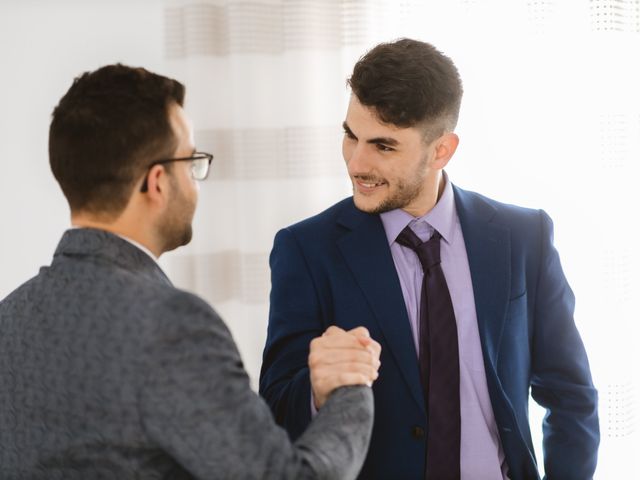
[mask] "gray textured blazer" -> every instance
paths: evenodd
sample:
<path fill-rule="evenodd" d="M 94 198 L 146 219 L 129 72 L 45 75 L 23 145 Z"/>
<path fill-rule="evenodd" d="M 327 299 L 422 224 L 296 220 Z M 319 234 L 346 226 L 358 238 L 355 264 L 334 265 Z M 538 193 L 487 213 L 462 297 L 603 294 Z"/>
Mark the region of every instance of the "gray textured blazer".
<path fill-rule="evenodd" d="M 51 266 L 42 268 L 37 275 L 0 302 L 0 479 L 310 479 L 356 478 L 365 456 L 373 422 L 373 400 L 369 387 L 344 387 L 333 394 L 304 435 L 292 445 L 285 431 L 275 425 L 267 405 L 252 391 L 238 351 L 226 326 L 209 305 L 196 296 L 174 288 L 155 262 L 132 244 L 107 232 L 89 229 L 67 230 L 59 244 Z"/>

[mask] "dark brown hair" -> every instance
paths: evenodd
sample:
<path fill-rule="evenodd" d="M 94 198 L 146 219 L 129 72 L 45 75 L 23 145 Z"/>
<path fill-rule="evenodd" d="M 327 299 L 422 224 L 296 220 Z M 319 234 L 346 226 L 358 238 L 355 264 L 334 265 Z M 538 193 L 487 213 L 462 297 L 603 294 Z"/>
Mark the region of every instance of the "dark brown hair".
<path fill-rule="evenodd" d="M 457 69 L 451 59 L 443 54 L 430 44 L 406 38 L 390 43 L 379 44 L 359 59 L 347 83 L 362 105 L 374 108 L 381 121 L 401 127 L 425 126 L 429 136 L 438 136 L 447 131 L 452 131 L 456 126 L 463 92 L 462 83 Z"/>
<path fill-rule="evenodd" d="M 142 68 L 133 68 L 119 64 L 103 67 L 93 72 L 87 72 L 76 78 L 53 112 L 49 135 L 49 152 L 50 166 L 66 197 L 72 211 L 85 211 L 113 216 L 119 214 L 126 205 L 136 182 L 152 161 L 173 155 L 178 144 L 169 121 L 169 106 L 174 103 L 183 106 L 185 87 L 175 80 L 152 73 Z"/>

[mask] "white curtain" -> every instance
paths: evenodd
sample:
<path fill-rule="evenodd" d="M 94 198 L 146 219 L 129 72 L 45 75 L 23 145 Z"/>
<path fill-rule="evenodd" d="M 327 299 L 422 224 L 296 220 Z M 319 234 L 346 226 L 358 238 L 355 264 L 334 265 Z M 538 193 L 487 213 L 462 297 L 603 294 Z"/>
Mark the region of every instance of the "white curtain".
<path fill-rule="evenodd" d="M 458 131 L 462 143 L 448 171 L 454 183 L 501 200 L 547 210 L 556 222 L 556 240 L 566 272 L 577 297 L 576 321 L 587 347 L 600 400 L 602 443 L 597 479 L 630 478 L 638 471 L 634 457 L 638 450 L 639 321 L 638 163 L 640 159 L 640 4 L 639 0 L 435 0 L 431 2 L 366 0 L 285 0 L 169 1 L 165 9 L 165 55 L 168 72 L 187 84 L 187 109 L 195 123 L 197 148 L 216 154 L 210 180 L 203 182 L 193 244 L 162 260 L 173 281 L 211 301 L 229 324 L 256 387 L 267 324 L 269 281 L 268 256 L 276 230 L 318 212 L 351 193 L 340 151 L 341 127 L 349 95 L 344 83 L 358 57 L 377 43 L 406 35 L 433 43 L 457 62 L 466 88 Z M 532 405 L 531 415 L 537 448 L 540 452 L 540 409 Z"/>

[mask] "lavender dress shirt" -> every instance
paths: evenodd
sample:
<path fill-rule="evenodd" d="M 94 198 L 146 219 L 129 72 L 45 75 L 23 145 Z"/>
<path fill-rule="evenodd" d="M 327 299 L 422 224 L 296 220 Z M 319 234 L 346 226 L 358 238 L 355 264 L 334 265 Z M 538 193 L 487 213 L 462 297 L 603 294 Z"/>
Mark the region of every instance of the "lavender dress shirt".
<path fill-rule="evenodd" d="M 416 218 L 400 209 L 381 214 L 381 218 L 399 278 L 411 326 L 416 352 L 418 352 L 419 310 L 423 271 L 415 252 L 396 243 L 396 238 L 407 225 L 424 241 L 430 238 L 435 228 L 441 235 L 441 264 L 449 289 L 457 324 L 460 361 L 461 443 L 461 480 L 507 480 L 505 457 L 500 440 L 489 396 L 478 328 L 472 284 L 465 243 L 456 210 L 452 186 L 445 174 L 446 186 L 440 199 L 432 210 L 420 218 Z"/>

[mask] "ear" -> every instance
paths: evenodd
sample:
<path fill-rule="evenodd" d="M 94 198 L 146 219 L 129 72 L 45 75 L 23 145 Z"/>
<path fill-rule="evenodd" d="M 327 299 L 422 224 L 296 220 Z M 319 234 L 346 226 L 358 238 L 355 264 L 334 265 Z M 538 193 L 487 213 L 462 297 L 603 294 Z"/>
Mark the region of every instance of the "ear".
<path fill-rule="evenodd" d="M 449 132 L 436 139 L 435 148 L 435 156 L 433 160 L 433 168 L 440 169 L 445 168 L 457 149 L 459 142 L 459 138 L 454 132 Z"/>
<path fill-rule="evenodd" d="M 164 166 L 160 164 L 155 164 L 149 171 L 146 178 L 147 180 L 147 191 L 145 194 L 149 202 L 158 206 L 163 206 L 167 202 L 168 186 L 169 181 L 168 174 Z"/>

